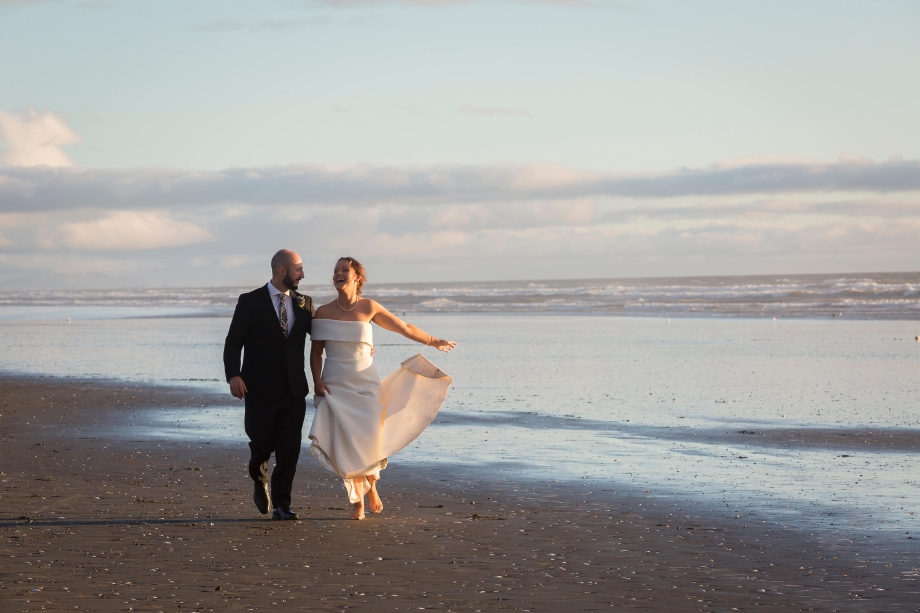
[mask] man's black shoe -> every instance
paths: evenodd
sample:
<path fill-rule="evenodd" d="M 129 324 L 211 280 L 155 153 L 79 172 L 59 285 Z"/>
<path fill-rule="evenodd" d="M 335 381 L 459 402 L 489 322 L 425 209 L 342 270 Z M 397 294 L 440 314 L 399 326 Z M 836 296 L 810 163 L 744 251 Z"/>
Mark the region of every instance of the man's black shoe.
<path fill-rule="evenodd" d="M 268 513 L 271 507 L 270 505 L 268 484 L 264 483 L 254 482 L 254 489 L 253 498 L 257 508 L 263 515 Z"/>
<path fill-rule="evenodd" d="M 294 512 L 292 511 L 288 505 L 279 505 L 274 508 L 272 518 L 274 520 L 300 520 L 299 516 Z"/>

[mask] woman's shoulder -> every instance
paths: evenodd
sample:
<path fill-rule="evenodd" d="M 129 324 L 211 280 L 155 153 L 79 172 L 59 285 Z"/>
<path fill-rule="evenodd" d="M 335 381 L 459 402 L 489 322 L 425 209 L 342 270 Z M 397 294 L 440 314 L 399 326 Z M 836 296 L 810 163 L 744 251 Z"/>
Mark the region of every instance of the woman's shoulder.
<path fill-rule="evenodd" d="M 331 302 L 317 307 L 313 318 L 330 318 L 329 315 L 333 312 L 334 302 Z"/>

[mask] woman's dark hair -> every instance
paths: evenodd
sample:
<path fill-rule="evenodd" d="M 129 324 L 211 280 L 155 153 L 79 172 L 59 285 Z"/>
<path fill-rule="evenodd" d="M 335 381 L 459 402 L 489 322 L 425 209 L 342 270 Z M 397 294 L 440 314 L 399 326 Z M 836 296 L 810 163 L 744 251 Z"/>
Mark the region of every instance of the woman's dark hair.
<path fill-rule="evenodd" d="M 349 262 L 351 268 L 355 273 L 357 277 L 357 294 L 360 296 L 362 292 L 362 288 L 367 280 L 366 272 L 362 264 L 352 257 L 345 256 L 339 258 L 339 261 L 345 260 Z"/>

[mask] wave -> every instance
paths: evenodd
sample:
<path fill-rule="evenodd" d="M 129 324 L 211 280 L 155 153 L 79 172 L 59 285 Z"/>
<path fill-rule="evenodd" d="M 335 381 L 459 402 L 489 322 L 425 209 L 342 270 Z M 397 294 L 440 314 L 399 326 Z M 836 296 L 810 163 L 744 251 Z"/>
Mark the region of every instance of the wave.
<path fill-rule="evenodd" d="M 498 313 L 577 314 L 655 316 L 836 317 L 867 319 L 920 319 L 920 273 L 876 273 L 855 275 L 806 275 L 516 281 L 386 284 L 368 285 L 366 295 L 379 301 L 396 313 Z M 0 292 L 0 306 L 33 307 L 67 306 L 172 308 L 217 315 L 231 314 L 238 295 L 249 288 L 220 287 L 216 288 L 158 288 L 111 290 L 57 290 Z M 299 289 L 321 303 L 331 300 L 335 294 L 330 286 L 303 286 Z"/>

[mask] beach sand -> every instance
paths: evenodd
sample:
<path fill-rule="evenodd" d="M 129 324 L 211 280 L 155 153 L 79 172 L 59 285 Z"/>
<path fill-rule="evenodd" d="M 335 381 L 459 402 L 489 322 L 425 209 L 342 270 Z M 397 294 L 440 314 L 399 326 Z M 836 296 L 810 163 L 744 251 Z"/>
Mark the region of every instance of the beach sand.
<path fill-rule="evenodd" d="M 0 383 L 0 611 L 76 610 L 89 611 L 369 610 L 516 611 L 920 611 L 920 549 L 913 537 L 822 533 L 744 517 L 732 519 L 679 508 L 633 491 L 616 492 L 617 483 L 587 497 L 580 483 L 533 481 L 480 467 L 463 468 L 401 463 L 396 456 L 380 482 L 386 510 L 361 522 L 350 521 L 342 482 L 321 469 L 304 449 L 295 483 L 294 504 L 303 521 L 274 522 L 256 512 L 245 470 L 248 448 L 218 442 L 99 436 L 97 427 L 144 408 L 226 406 L 229 399 L 204 392 L 116 383 L 4 376 Z"/>

